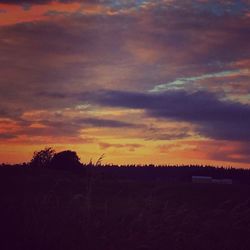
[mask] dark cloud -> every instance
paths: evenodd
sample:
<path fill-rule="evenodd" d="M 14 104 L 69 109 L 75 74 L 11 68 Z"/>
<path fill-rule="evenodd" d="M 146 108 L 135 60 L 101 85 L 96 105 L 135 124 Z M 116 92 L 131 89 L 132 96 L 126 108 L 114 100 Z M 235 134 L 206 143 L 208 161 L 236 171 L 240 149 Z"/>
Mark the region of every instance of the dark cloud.
<path fill-rule="evenodd" d="M 249 29 L 249 18 L 244 18 L 244 16 L 232 16 L 228 15 L 222 16 L 215 16 L 210 13 L 205 13 L 197 12 L 196 9 L 188 8 L 168 8 L 164 9 L 157 6 L 154 10 L 150 10 L 150 15 L 154 27 L 161 27 L 161 29 L 150 30 L 149 36 L 147 36 L 148 42 L 150 41 L 166 51 L 171 53 L 171 57 L 174 63 L 181 55 L 183 62 L 186 58 L 189 64 L 192 63 L 207 63 L 219 61 L 222 62 L 229 62 L 238 58 L 248 58 L 250 55 L 250 51 L 248 45 L 247 45 L 250 38 Z M 139 37 L 142 34 L 137 33 Z M 172 52 L 167 49 L 171 48 Z M 192 56 L 185 56 L 192 54 Z"/>
<path fill-rule="evenodd" d="M 58 16 L 62 15 L 65 16 L 69 16 L 69 13 L 64 11 L 48 10 L 50 11 L 48 11 L 43 15 L 46 16 Z"/>
<path fill-rule="evenodd" d="M 3 103 L 1 106 L 1 100 L 0 102 L 0 118 L 6 118 L 17 119 L 22 113 L 22 109 L 15 107 L 10 107 L 7 103 Z"/>
<path fill-rule="evenodd" d="M 64 117 L 64 119 L 59 121 L 41 121 L 41 123 L 47 126 L 45 129 L 34 129 L 28 130 L 28 133 L 33 132 L 38 135 L 42 135 L 42 131 L 45 135 L 58 136 L 80 136 L 80 134 L 81 130 L 88 127 L 92 127 L 115 128 L 132 127 L 133 125 L 129 123 L 113 120 L 106 119 L 88 118 L 84 118 L 80 119 L 74 118 L 73 119 Z"/>
<path fill-rule="evenodd" d="M 50 136 L 55 137 L 59 136 L 70 137 L 74 136 L 75 137 L 79 137 L 80 135 L 80 131 L 82 127 L 82 126 L 76 123 L 69 119 L 68 120 L 64 119 L 66 120 L 56 121 L 51 120 L 45 121 L 40 121 L 41 125 L 42 124 L 46 126 L 43 128 L 30 128 L 24 131 L 30 135 L 45 136 Z"/>
<path fill-rule="evenodd" d="M 143 146 L 144 145 L 138 144 L 127 144 L 111 143 L 107 143 L 101 142 L 100 141 L 99 146 L 101 149 L 116 148 L 116 149 L 119 148 L 128 148 L 129 151 L 134 151 L 139 148 Z"/>
<path fill-rule="evenodd" d="M 6 111 L 6 110 L 2 108 L 1 110 L 0 108 L 0 117 L 4 117 L 8 116 L 8 111 Z"/>
<path fill-rule="evenodd" d="M 92 118 L 72 118 L 64 116 L 52 116 L 50 120 L 43 120 L 39 119 L 31 121 L 24 120 L 19 118 L 11 121 L 15 123 L 16 127 L 11 133 L 9 132 L 0 133 L 0 138 L 5 140 L 16 138 L 20 136 L 27 136 L 35 138 L 38 137 L 52 137 L 56 140 L 61 137 L 64 138 L 71 138 L 80 139 L 82 131 L 83 130 L 90 127 L 97 128 L 133 128 L 137 125 L 130 123 L 117 120 L 106 119 Z M 7 124 L 7 121 L 2 121 L 2 124 Z M 39 126 L 31 126 L 34 124 L 39 124 Z"/>
<path fill-rule="evenodd" d="M 169 130 L 169 133 L 164 132 L 160 133 L 156 131 L 157 132 L 153 134 L 148 136 L 145 136 L 145 140 L 164 140 L 162 141 L 171 140 L 177 140 L 189 137 L 191 134 L 187 131 L 179 132 L 179 133 L 172 130 Z"/>
<path fill-rule="evenodd" d="M 65 25 L 58 24 L 53 22 L 41 22 L 23 23 L 0 28 L 0 35 L 1 57 L 0 61 L 1 71 L 0 75 L 1 79 L 0 94 L 2 101 L 0 105 L 0 109 L 6 109 L 4 103 L 8 103 L 9 109 L 14 108 L 10 106 L 10 101 L 23 110 L 60 108 L 75 104 L 71 102 L 63 102 L 63 98 L 59 101 L 54 102 L 54 96 L 46 96 L 46 98 L 39 93 L 45 92 L 49 93 L 59 91 L 67 93 L 74 92 L 84 89 L 95 89 L 102 85 L 102 79 L 95 79 L 100 67 L 114 63 L 116 59 L 124 54 L 121 49 L 122 41 L 118 24 L 109 31 L 109 24 L 111 24 L 111 20 L 107 21 L 103 18 L 91 18 L 82 16 L 75 22 L 71 20 Z M 109 38 L 113 30 L 117 33 L 116 40 Z M 103 22 L 107 24 L 104 28 Z"/>
<path fill-rule="evenodd" d="M 250 141 L 250 132 L 248 128 L 250 127 L 250 105 L 246 105 L 228 100 L 224 100 L 213 94 L 208 92 L 202 91 L 191 93 L 184 91 L 167 91 L 163 93 L 150 93 L 152 94 L 134 92 L 112 91 L 104 91 L 96 96 L 95 101 L 101 105 L 116 107 L 120 107 L 146 110 L 148 114 L 155 117 L 175 120 L 189 122 L 197 125 L 197 131 L 201 134 L 205 136 L 217 139 L 229 140 Z"/>
<path fill-rule="evenodd" d="M 218 147 L 216 142 L 214 142 L 214 150 L 213 150 L 208 153 L 209 157 L 215 160 L 221 161 L 232 162 L 250 163 L 250 154 L 249 143 L 247 142 L 243 142 L 236 146 L 237 147 L 229 148 L 231 147 L 228 148 L 229 143 L 228 142 L 224 142 L 224 145 Z"/>
<path fill-rule="evenodd" d="M 7 140 L 17 138 L 21 136 L 24 136 L 32 138 L 36 141 L 38 137 L 42 138 L 46 141 L 49 137 L 53 137 L 55 141 L 56 142 L 58 138 L 72 138 L 79 139 L 80 137 L 80 132 L 81 126 L 71 122 L 70 120 L 66 121 L 36 121 L 32 122 L 30 121 L 20 120 L 16 119 L 18 120 L 12 120 L 12 122 L 16 125 L 14 129 L 13 128 L 11 132 L 0 133 L 0 137 L 1 139 L 5 139 Z M 37 123 L 41 126 L 35 127 L 37 126 L 33 126 L 32 127 L 33 123 Z"/>
<path fill-rule="evenodd" d="M 11 133 L 0 133 L 0 139 L 3 140 L 7 140 L 16 138 L 17 136 Z"/>
<path fill-rule="evenodd" d="M 89 118 L 82 118 L 84 119 L 80 119 L 76 120 L 78 124 L 89 125 L 93 126 L 94 127 L 98 127 L 119 128 L 124 128 L 135 127 L 135 125 L 131 123 L 120 121 L 107 119 Z"/>

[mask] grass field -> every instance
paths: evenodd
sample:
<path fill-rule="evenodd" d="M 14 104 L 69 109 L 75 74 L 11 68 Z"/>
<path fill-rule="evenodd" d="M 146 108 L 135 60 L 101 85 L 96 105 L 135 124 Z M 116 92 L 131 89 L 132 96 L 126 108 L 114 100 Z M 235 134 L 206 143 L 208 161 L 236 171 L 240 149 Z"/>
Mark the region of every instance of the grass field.
<path fill-rule="evenodd" d="M 37 250 L 41 249 L 66 250 L 90 249 L 97 250 L 116 250 L 145 249 L 156 250 L 161 249 L 224 250 L 228 249 L 237 250 L 250 249 L 250 186 L 245 184 L 224 185 L 200 184 L 193 184 L 189 182 L 176 182 L 122 179 L 91 172 L 73 172 L 4 167 L 0 169 L 0 211 L 1 223 L 0 228 L 1 244 L 0 249 Z"/>

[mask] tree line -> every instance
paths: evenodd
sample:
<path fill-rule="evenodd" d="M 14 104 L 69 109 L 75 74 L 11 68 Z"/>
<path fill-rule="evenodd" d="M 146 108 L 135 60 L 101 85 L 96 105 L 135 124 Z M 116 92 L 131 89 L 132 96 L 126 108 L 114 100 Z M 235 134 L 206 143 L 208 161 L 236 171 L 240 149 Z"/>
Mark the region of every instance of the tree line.
<path fill-rule="evenodd" d="M 87 169 L 92 171 L 97 174 L 101 173 L 102 175 L 114 178 L 123 179 L 155 180 L 184 181 L 190 181 L 193 175 L 210 176 L 214 178 L 230 178 L 237 182 L 250 184 L 250 169 L 227 167 L 217 167 L 205 165 L 158 165 L 148 164 L 141 165 L 129 164 L 125 165 L 103 164 L 102 162 L 104 155 L 102 155 L 94 164 L 91 160 L 89 163 L 82 163 L 79 157 L 75 151 L 68 150 L 57 152 L 52 147 L 47 147 L 39 151 L 34 151 L 31 161 L 27 163 L 11 165 L 9 164 L 1 164 L 2 167 L 7 166 L 28 167 L 34 169 L 76 170 L 84 171 Z"/>

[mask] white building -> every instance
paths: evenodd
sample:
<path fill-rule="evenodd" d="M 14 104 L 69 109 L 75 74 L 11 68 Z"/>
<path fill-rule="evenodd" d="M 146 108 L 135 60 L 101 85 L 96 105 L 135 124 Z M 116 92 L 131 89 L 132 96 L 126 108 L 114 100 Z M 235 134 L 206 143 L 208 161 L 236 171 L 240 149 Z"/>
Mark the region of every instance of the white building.
<path fill-rule="evenodd" d="M 229 185 L 233 183 L 232 180 L 233 179 L 212 179 L 212 183 L 219 184 L 229 184 Z"/>
<path fill-rule="evenodd" d="M 206 183 L 221 184 L 231 184 L 233 183 L 232 179 L 213 179 L 212 177 L 208 176 L 192 176 L 192 183 Z"/>
<path fill-rule="evenodd" d="M 206 176 L 192 176 L 192 182 L 195 183 L 212 183 L 212 177 Z"/>

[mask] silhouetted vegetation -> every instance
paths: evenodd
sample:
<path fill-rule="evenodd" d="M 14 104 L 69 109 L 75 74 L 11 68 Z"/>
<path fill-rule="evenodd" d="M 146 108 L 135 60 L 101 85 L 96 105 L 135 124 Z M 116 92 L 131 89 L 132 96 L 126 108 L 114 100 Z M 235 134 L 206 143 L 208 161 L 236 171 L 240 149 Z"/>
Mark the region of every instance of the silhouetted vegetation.
<path fill-rule="evenodd" d="M 83 166 L 82 165 L 78 156 L 76 152 L 69 150 L 63 151 L 58 153 L 53 149 L 49 147 L 46 147 L 45 149 L 38 151 L 34 152 L 33 158 L 29 164 L 30 167 L 41 168 L 46 168 L 62 170 L 73 170 Z"/>
<path fill-rule="evenodd" d="M 59 169 L 68 170 L 77 168 L 82 167 L 82 163 L 81 165 L 80 160 L 76 153 L 76 152 L 68 150 L 67 151 L 63 151 L 55 154 L 52 159 L 50 165 L 50 167 L 53 169 Z"/>
<path fill-rule="evenodd" d="M 66 151 L 56 153 L 48 149 L 46 152 L 53 152 L 53 157 L 41 168 L 29 163 L 15 166 L 1 165 L 0 170 L 0 215 L 1 219 L 0 230 L 1 239 L 0 244 L 0 250 L 11 249 L 25 250 L 30 249 L 63 250 L 74 249 L 97 250 L 101 249 L 114 250 L 166 250 L 188 249 L 193 250 L 250 250 L 250 170 L 244 169 L 204 167 L 200 166 L 162 166 L 156 167 L 151 165 L 139 166 L 128 166 L 100 165 L 101 160 L 96 164 L 81 164 L 76 152 Z M 233 178 L 233 185 L 191 184 L 191 175 L 205 175 L 217 178 Z M 80 171 L 67 171 L 75 169 Z"/>
<path fill-rule="evenodd" d="M 44 149 L 39 151 L 35 151 L 33 155 L 33 157 L 30 163 L 31 166 L 34 167 L 40 168 L 41 166 L 42 168 L 49 167 L 51 162 L 55 154 L 55 150 L 49 147 L 47 147 Z"/>

